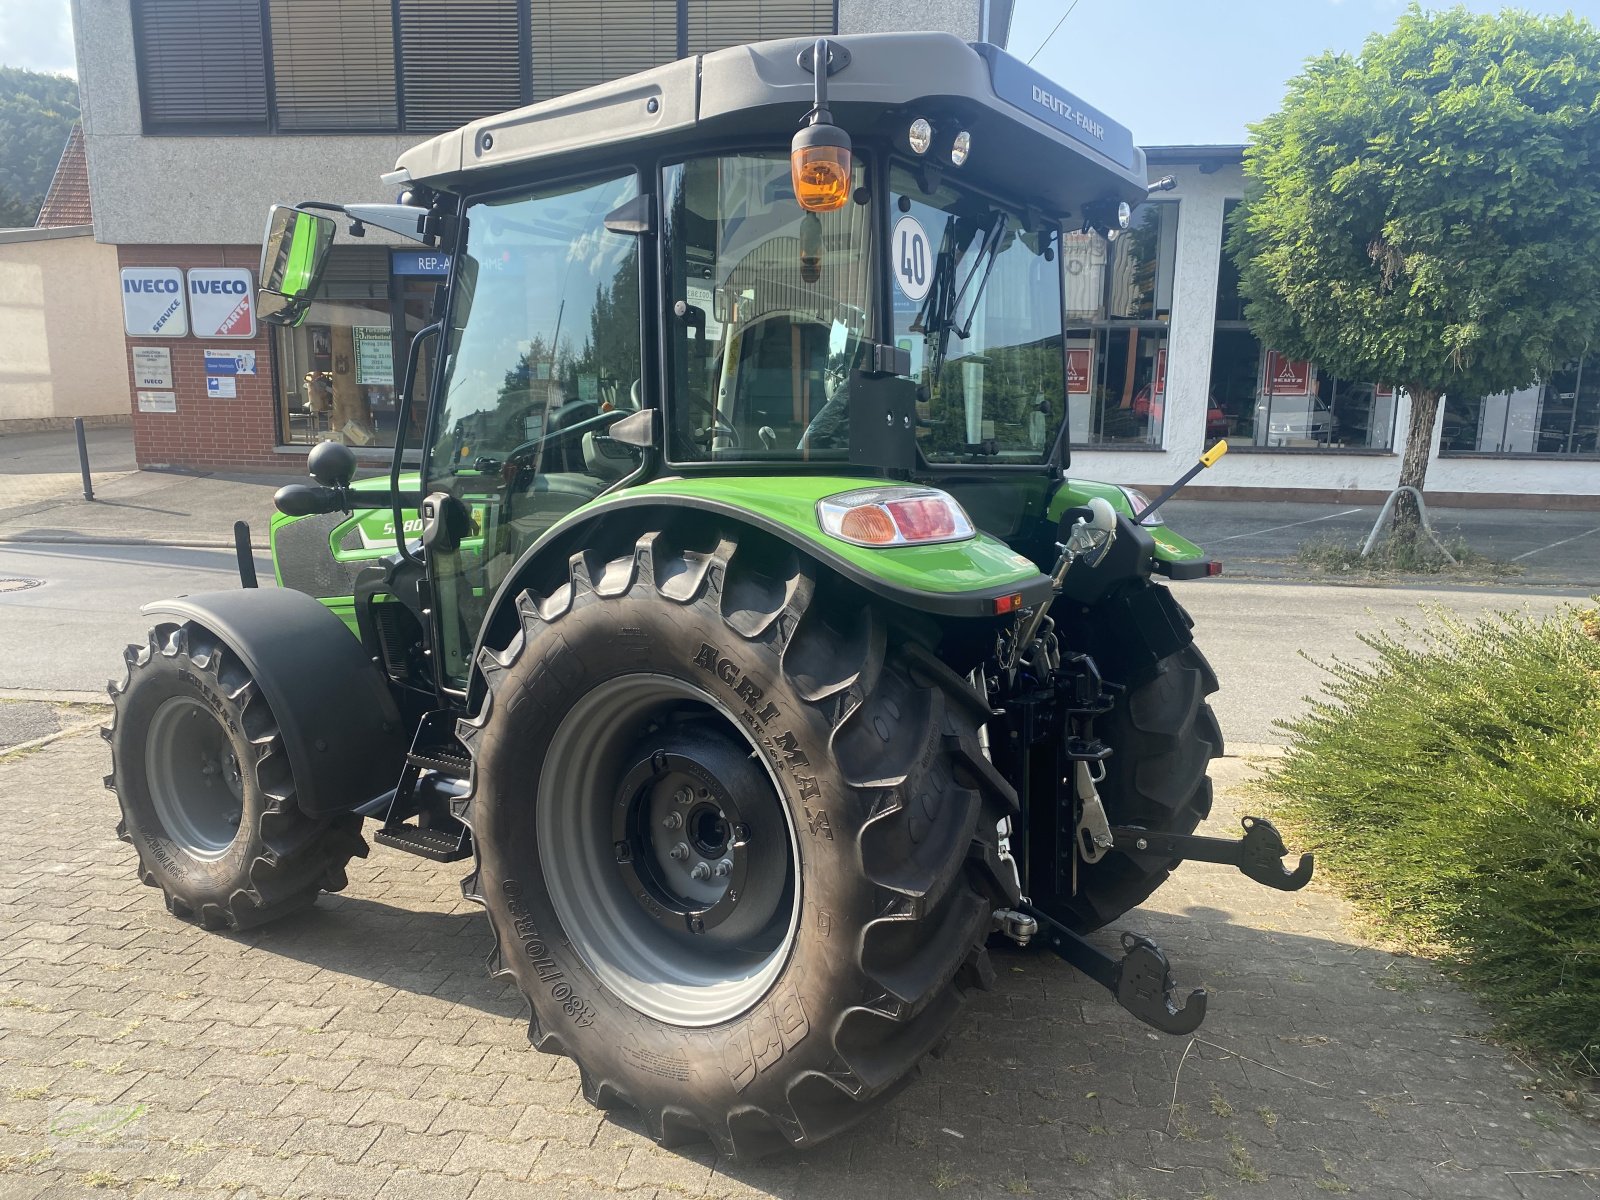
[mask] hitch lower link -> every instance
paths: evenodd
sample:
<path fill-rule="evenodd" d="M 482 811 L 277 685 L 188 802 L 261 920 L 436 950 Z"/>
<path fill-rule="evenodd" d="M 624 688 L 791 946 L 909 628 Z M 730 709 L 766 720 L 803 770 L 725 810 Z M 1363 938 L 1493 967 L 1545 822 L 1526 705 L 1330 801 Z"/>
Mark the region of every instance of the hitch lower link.
<path fill-rule="evenodd" d="M 1181 1006 L 1174 999 L 1175 987 L 1167 958 L 1159 946 L 1146 937 L 1126 931 L 1120 935 L 1124 956 L 1118 960 L 1024 900 L 1017 908 L 995 914 L 1004 932 L 1011 937 L 1017 925 L 1027 929 L 1029 937 L 1041 935 L 1052 950 L 1074 967 L 1108 990 L 1120 1006 L 1143 1022 L 1162 1032 L 1178 1035 L 1190 1033 L 1199 1027 L 1206 1013 L 1207 994 L 1204 988 L 1194 988 Z"/>
<path fill-rule="evenodd" d="M 1154 1028 L 1173 1035 L 1189 1034 L 1199 1027 L 1206 1013 L 1207 994 L 1204 988 L 1192 989 L 1186 1001 L 1178 1004 L 1168 958 L 1151 939 L 1129 932 L 1121 933 L 1122 959 L 1114 958 L 1025 900 L 1015 908 L 996 913 L 997 929 L 1021 945 L 1041 934 L 1058 955 L 1106 989 L 1126 1011 Z M 1278 890 L 1295 891 L 1307 885 L 1315 868 L 1312 854 L 1303 854 L 1292 872 L 1281 861 L 1288 852 L 1280 834 L 1268 819 L 1246 816 L 1241 821 L 1245 836 L 1238 840 L 1153 832 L 1135 827 L 1110 827 L 1090 780 L 1077 833 L 1078 851 L 1088 863 L 1098 862 L 1112 848 L 1133 855 L 1212 862 L 1236 867 L 1248 878 Z"/>

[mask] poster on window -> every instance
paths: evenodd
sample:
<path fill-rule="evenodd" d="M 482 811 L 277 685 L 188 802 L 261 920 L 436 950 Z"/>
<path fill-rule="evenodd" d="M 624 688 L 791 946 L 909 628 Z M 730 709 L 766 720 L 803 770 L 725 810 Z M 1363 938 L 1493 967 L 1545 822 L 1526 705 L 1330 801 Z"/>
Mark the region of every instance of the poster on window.
<path fill-rule="evenodd" d="M 1167 374 L 1168 352 L 1164 346 L 1157 350 L 1155 361 L 1152 389 L 1153 394 L 1157 396 L 1164 396 L 1167 383 Z"/>
<path fill-rule="evenodd" d="M 1067 352 L 1067 394 L 1072 395 L 1086 395 L 1092 392 L 1092 348 L 1071 348 Z"/>
<path fill-rule="evenodd" d="M 1270 395 L 1305 396 L 1311 393 L 1311 365 L 1308 360 L 1289 360 L 1274 350 L 1268 350 L 1265 355 L 1264 392 Z"/>
<path fill-rule="evenodd" d="M 388 326 L 353 326 L 352 331 L 356 354 L 357 384 L 367 386 L 394 386 L 394 375 L 391 334 Z"/>

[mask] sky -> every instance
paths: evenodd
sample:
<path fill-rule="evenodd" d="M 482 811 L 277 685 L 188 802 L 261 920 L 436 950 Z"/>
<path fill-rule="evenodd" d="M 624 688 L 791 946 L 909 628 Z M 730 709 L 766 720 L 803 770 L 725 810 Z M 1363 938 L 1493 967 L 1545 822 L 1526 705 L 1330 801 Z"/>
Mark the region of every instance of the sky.
<path fill-rule="evenodd" d="M 1282 96 L 1284 82 L 1298 71 L 1306 59 L 1326 49 L 1356 51 L 1369 32 L 1390 27 L 1405 7 L 1405 0 L 1017 0 L 1009 49 L 1023 60 L 1036 53 L 1032 65 L 1133 131 L 1136 142 L 1147 145 L 1245 142 L 1248 124 L 1273 112 Z M 0 64 L 75 75 L 68 0 L 0 0 Z M 1539 12 L 1572 11 L 1600 24 L 1600 0 L 1572 0 L 1571 4 L 1526 0 L 1521 6 Z M 1503 6 L 1498 0 L 1467 0 L 1473 9 L 1492 10 Z M 1060 19 L 1057 31 L 1040 47 Z"/>

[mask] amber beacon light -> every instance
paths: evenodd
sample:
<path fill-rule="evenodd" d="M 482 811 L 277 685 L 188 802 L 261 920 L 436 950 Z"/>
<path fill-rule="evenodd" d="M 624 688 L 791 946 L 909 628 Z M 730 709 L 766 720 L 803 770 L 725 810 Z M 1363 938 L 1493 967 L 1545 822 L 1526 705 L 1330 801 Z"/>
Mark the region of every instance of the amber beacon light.
<path fill-rule="evenodd" d="M 814 77 L 814 104 L 791 142 L 791 174 L 797 202 L 809 212 L 836 211 L 848 202 L 851 194 L 852 162 L 851 140 L 847 132 L 833 124 L 827 104 L 827 76 L 845 62 L 847 57 L 835 50 L 826 38 L 819 38 L 809 50 L 802 53 L 799 60 L 802 67 L 809 67 Z"/>

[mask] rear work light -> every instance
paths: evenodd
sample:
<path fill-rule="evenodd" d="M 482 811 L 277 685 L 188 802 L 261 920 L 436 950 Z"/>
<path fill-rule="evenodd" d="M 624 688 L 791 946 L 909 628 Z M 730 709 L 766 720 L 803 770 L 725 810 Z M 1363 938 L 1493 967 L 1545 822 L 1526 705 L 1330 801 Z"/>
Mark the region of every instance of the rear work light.
<path fill-rule="evenodd" d="M 860 546 L 879 547 L 928 544 L 964 540 L 974 536 L 974 526 L 958 502 L 943 491 L 919 486 L 885 486 L 858 490 L 827 497 L 817 503 L 817 518 L 823 531 L 841 540 Z"/>

